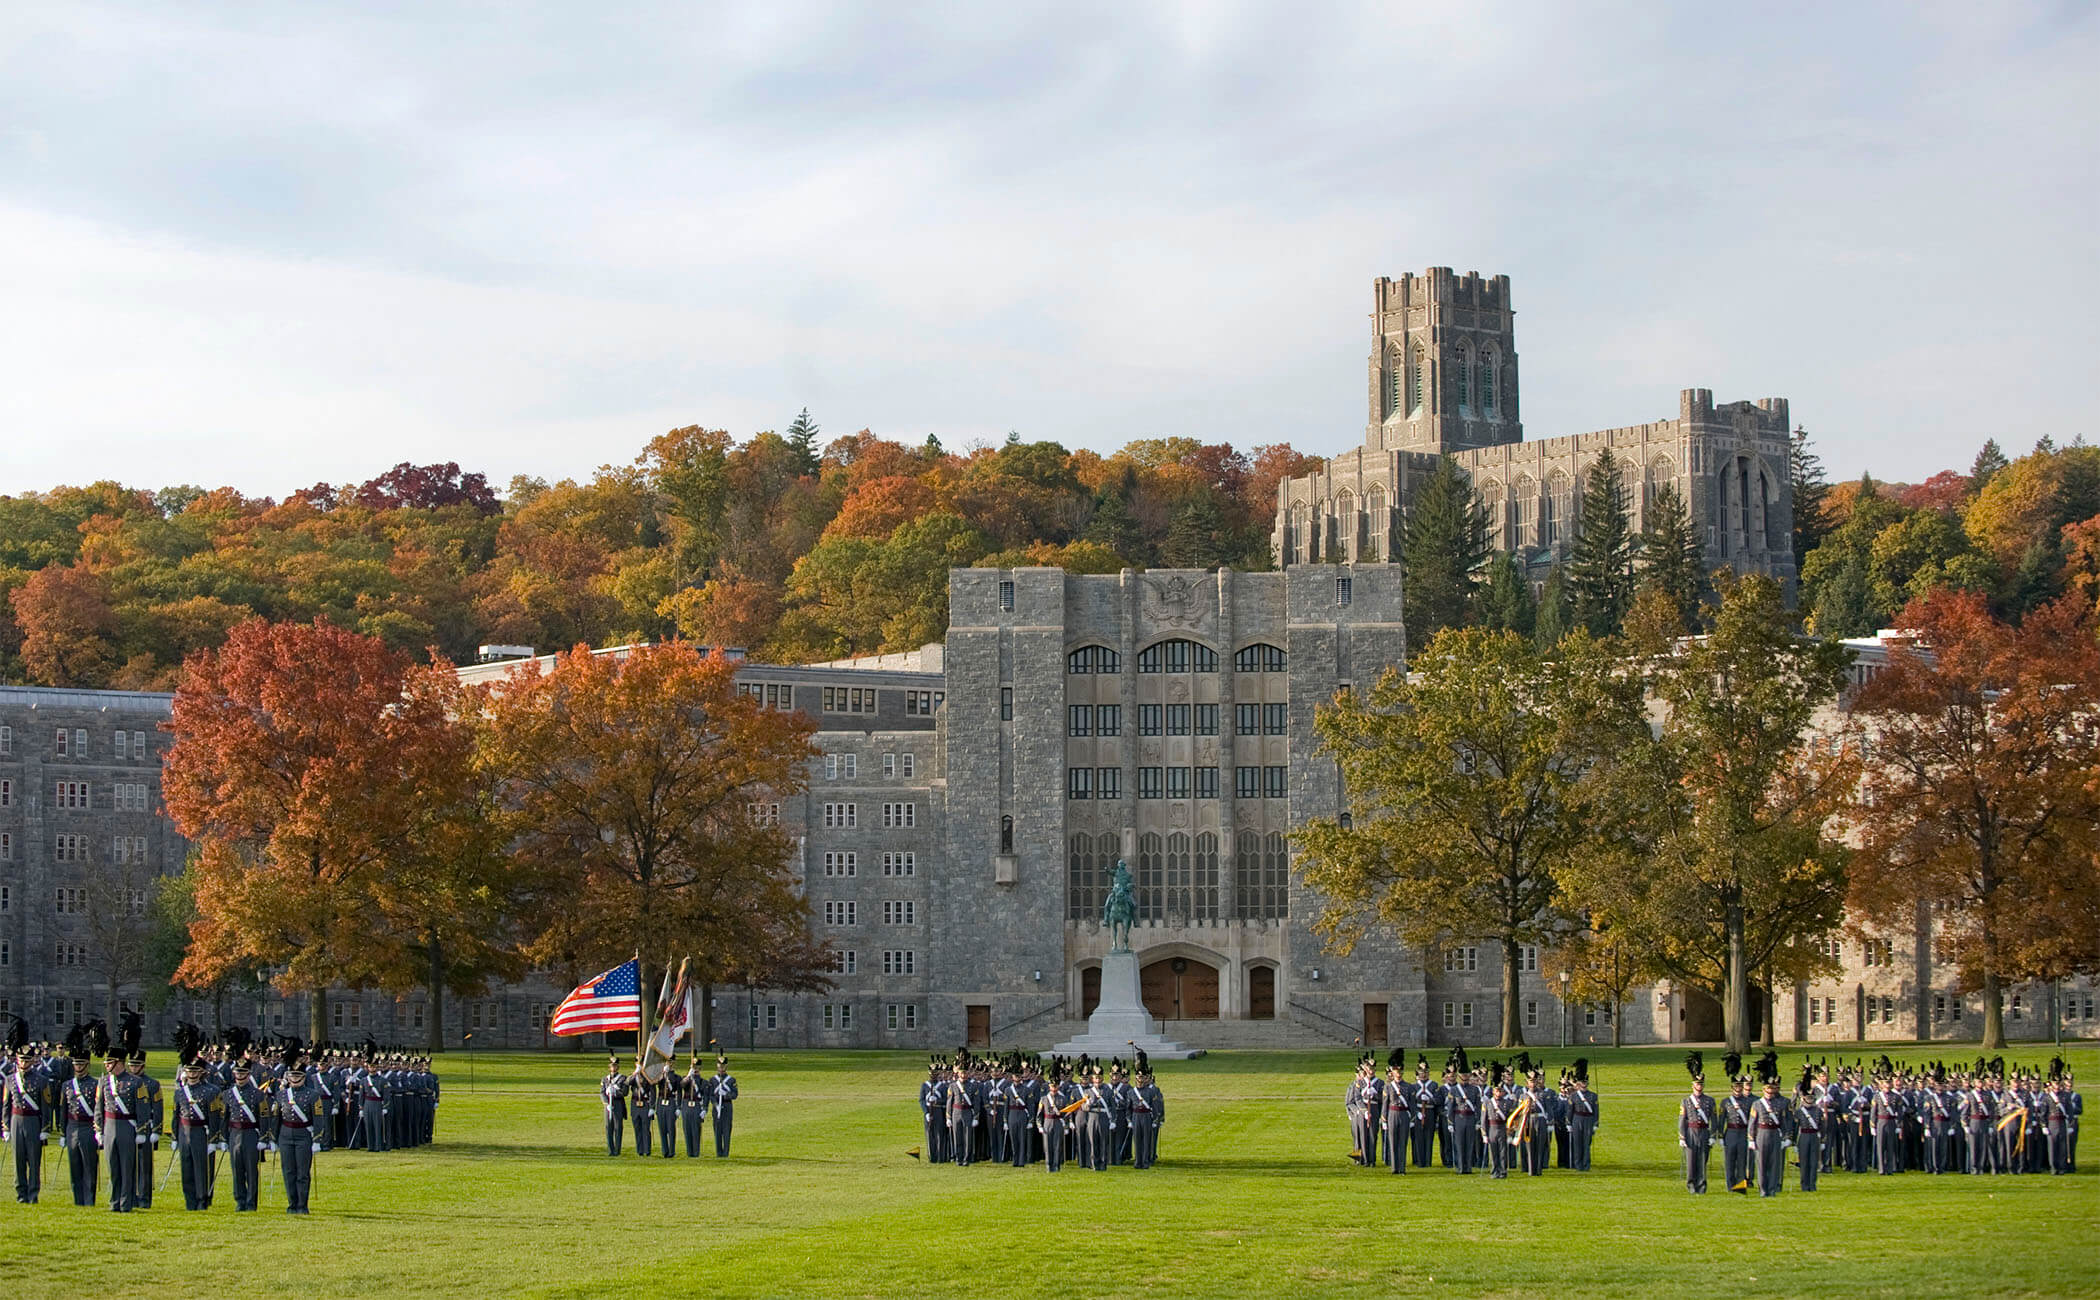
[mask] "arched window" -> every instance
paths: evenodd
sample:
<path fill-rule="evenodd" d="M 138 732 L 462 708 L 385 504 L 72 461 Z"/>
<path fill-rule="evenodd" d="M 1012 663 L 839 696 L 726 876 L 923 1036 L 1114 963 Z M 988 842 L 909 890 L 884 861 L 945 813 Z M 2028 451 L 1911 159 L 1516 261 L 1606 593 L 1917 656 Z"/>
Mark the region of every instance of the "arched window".
<path fill-rule="evenodd" d="M 1381 487 L 1373 486 L 1366 493 L 1366 512 L 1369 520 L 1364 558 L 1376 562 L 1384 560 L 1387 556 L 1390 539 L 1390 520 L 1385 493 Z"/>
<path fill-rule="evenodd" d="M 1198 642 L 1176 639 L 1156 643 L 1140 651 L 1138 657 L 1138 673 L 1145 674 L 1215 673 L 1218 667 L 1217 651 Z"/>
<path fill-rule="evenodd" d="M 1162 919 L 1164 892 L 1164 855 L 1161 835 L 1149 832 L 1138 837 L 1138 860 L 1134 881 L 1138 920 L 1156 922 Z"/>
<path fill-rule="evenodd" d="M 1476 382 L 1477 395 L 1476 408 L 1484 416 L 1493 417 L 1497 410 L 1496 375 L 1498 358 L 1493 350 L 1484 351 L 1477 365 Z"/>
<path fill-rule="evenodd" d="M 1285 836 L 1279 832 L 1272 832 L 1266 837 L 1263 865 L 1261 915 L 1264 919 L 1288 919 L 1288 851 Z"/>
<path fill-rule="evenodd" d="M 1094 836 L 1082 833 L 1071 836 L 1068 842 L 1068 919 L 1076 921 L 1099 920 L 1104 897 L 1098 861 L 1094 849 Z"/>
<path fill-rule="evenodd" d="M 1789 543 L 1782 538 L 1785 530 L 1780 527 L 1780 512 L 1777 506 L 1775 485 L 1761 463 L 1759 469 L 1760 509 L 1766 549 L 1775 552 L 1785 548 Z"/>
<path fill-rule="evenodd" d="M 1478 488 L 1478 497 L 1489 544 L 1498 549 L 1513 549 L 1515 544 L 1505 517 L 1503 486 L 1496 480 L 1486 480 Z"/>
<path fill-rule="evenodd" d="M 1659 454 L 1650 456 L 1643 469 L 1644 486 L 1640 527 L 1644 529 L 1652 528 L 1655 523 L 1653 512 L 1659 490 L 1666 486 L 1674 488 L 1674 467 L 1669 456 Z"/>
<path fill-rule="evenodd" d="M 1334 504 L 1335 536 L 1341 549 L 1342 558 L 1352 562 L 1356 559 L 1357 544 L 1360 533 L 1360 523 L 1354 495 L 1345 489 L 1336 496 Z"/>
<path fill-rule="evenodd" d="M 1220 918 L 1220 903 L 1218 839 L 1214 833 L 1206 832 L 1196 835 L 1192 876 L 1192 901 L 1191 918 L 1197 920 L 1215 920 Z"/>
<path fill-rule="evenodd" d="M 1118 652 L 1106 646 L 1092 645 L 1077 648 L 1068 653 L 1068 673 L 1073 675 L 1094 674 L 1112 674 L 1120 671 L 1120 658 Z"/>
<path fill-rule="evenodd" d="M 1286 543 L 1286 553 L 1290 560 L 1296 562 L 1310 562 L 1309 515 L 1305 503 L 1295 503 L 1289 507 Z"/>
<path fill-rule="evenodd" d="M 1389 418 L 1401 413 L 1404 396 L 1406 360 L 1398 348 L 1387 349 L 1385 360 L 1384 417 Z"/>
<path fill-rule="evenodd" d="M 1166 837 L 1166 913 L 1169 918 L 1185 921 L 1193 915 L 1193 901 L 1191 887 L 1191 839 L 1185 832 L 1173 832 Z"/>
<path fill-rule="evenodd" d="M 1512 489 L 1511 503 L 1515 517 L 1512 549 L 1539 545 L 1535 524 L 1538 518 L 1539 500 L 1535 480 L 1526 474 L 1519 477 Z"/>
<path fill-rule="evenodd" d="M 1462 414 L 1471 404 L 1470 380 L 1471 376 L 1470 351 L 1462 345 L 1455 352 L 1453 371 L 1450 377 L 1451 399 L 1451 409 L 1454 414 Z"/>
<path fill-rule="evenodd" d="M 1239 673 L 1282 672 L 1286 670 L 1285 652 L 1279 647 L 1265 643 L 1257 643 L 1242 648 L 1235 653 L 1235 671 Z"/>
<path fill-rule="evenodd" d="M 1411 412 L 1418 413 L 1423 409 L 1425 387 L 1426 359 L 1422 348 L 1418 344 L 1413 351 L 1411 385 Z"/>
<path fill-rule="evenodd" d="M 1244 830 L 1238 833 L 1233 867 L 1235 916 L 1242 919 L 1253 919 L 1260 917 L 1261 879 L 1263 858 L 1261 834 L 1252 830 Z"/>
<path fill-rule="evenodd" d="M 1552 546 L 1570 536 L 1571 514 L 1571 502 L 1569 498 L 1570 479 L 1564 471 L 1556 469 L 1549 476 L 1541 504 L 1539 542 L 1540 546 Z"/>

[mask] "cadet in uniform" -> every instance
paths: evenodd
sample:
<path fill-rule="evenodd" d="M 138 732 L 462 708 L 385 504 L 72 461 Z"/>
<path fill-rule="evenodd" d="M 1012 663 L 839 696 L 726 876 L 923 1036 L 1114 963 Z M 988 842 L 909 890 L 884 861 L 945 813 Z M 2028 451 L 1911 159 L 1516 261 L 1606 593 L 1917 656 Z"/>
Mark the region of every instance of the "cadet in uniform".
<path fill-rule="evenodd" d="M 208 1209 L 215 1189 L 216 1153 L 223 1149 L 225 1106 L 219 1086 L 207 1079 L 207 1067 L 196 1027 L 186 1022 L 178 1025 L 176 1037 L 180 1067 L 172 1101 L 177 1115 L 176 1150 L 186 1209 L 193 1211 Z"/>
<path fill-rule="evenodd" d="M 705 1080 L 696 1048 L 689 1059 L 688 1069 L 679 1089 L 679 1107 L 687 1158 L 695 1158 L 699 1155 L 707 1108 L 704 1096 Z"/>
<path fill-rule="evenodd" d="M 1750 1120 L 1751 1104 L 1749 1074 L 1743 1073 L 1740 1055 L 1732 1052 L 1723 1057 L 1730 1080 L 1730 1093 L 1720 1108 L 1724 1166 L 1724 1186 L 1731 1192 L 1747 1194 L 1751 1173 Z"/>
<path fill-rule="evenodd" d="M 0 1117 L 4 1117 L 14 1161 L 17 1202 L 34 1205 L 40 1196 L 43 1150 L 51 1115 L 57 1110 L 56 1090 L 50 1086 L 43 1066 L 37 1061 L 35 1049 L 28 1042 L 26 1022 L 17 1017 L 12 1019 L 8 1035 L 11 1065 L 0 1085 Z"/>
<path fill-rule="evenodd" d="M 968 1085 L 968 1071 L 964 1062 L 959 1057 L 943 1093 L 943 1105 L 949 1132 L 949 1143 L 955 1165 L 962 1167 L 974 1163 L 974 1122 L 976 1103 Z"/>
<path fill-rule="evenodd" d="M 657 1121 L 659 1152 L 663 1158 L 675 1158 L 681 1119 L 683 1092 L 685 1081 L 672 1062 L 666 1062 L 657 1084 L 655 1113 Z"/>
<path fill-rule="evenodd" d="M 1148 1170 L 1156 1163 L 1159 1133 L 1164 1124 L 1165 1112 L 1163 1095 L 1157 1086 L 1146 1054 L 1140 1049 L 1136 1056 L 1136 1082 L 1131 1094 L 1131 1123 L 1135 1168 Z"/>
<path fill-rule="evenodd" d="M 139 1120 L 144 1104 L 143 1091 L 136 1076 L 127 1071 L 125 1047 L 120 1043 L 108 1048 L 105 1076 L 97 1088 L 97 1111 L 100 1122 L 100 1142 L 108 1163 L 111 1209 L 115 1212 L 131 1212 L 136 1185 L 136 1166 L 140 1141 Z"/>
<path fill-rule="evenodd" d="M 654 1131 L 655 1087 L 642 1071 L 641 1058 L 639 1053 L 635 1059 L 635 1068 L 629 1077 L 633 1121 L 635 1130 L 635 1148 L 638 1156 L 645 1157 L 651 1155 Z"/>
<path fill-rule="evenodd" d="M 1386 1082 L 1383 1090 L 1382 1117 L 1382 1139 L 1386 1162 L 1391 1173 L 1397 1175 L 1404 1172 L 1409 1152 L 1409 1130 L 1414 1101 L 1403 1081 L 1404 1053 L 1396 1048 L 1389 1056 Z"/>
<path fill-rule="evenodd" d="M 949 1158 L 947 1143 L 948 1127 L 942 1100 L 945 1088 L 940 1057 L 930 1057 L 928 1078 L 919 1085 L 919 1104 L 921 1108 L 926 1160 L 930 1163 L 943 1163 Z"/>
<path fill-rule="evenodd" d="M 1576 1171 L 1590 1171 L 1594 1136 L 1600 1120 L 1599 1098 L 1589 1085 L 1587 1058 L 1576 1058 L 1568 1076 L 1571 1086 L 1567 1095 L 1567 1115 L 1566 1119 L 1570 1168 Z"/>
<path fill-rule="evenodd" d="M 1508 1125 L 1512 1112 L 1519 1106 L 1508 1095 L 1504 1080 L 1505 1067 L 1499 1061 L 1490 1065 L 1490 1087 L 1480 1106 L 1480 1121 L 1490 1175 L 1492 1179 L 1506 1179 L 1508 1175 L 1509 1153 L 1511 1144 Z"/>
<path fill-rule="evenodd" d="M 716 1157 L 725 1158 L 730 1154 L 734 1109 L 734 1104 L 739 1094 L 737 1080 L 728 1073 L 728 1060 L 725 1054 L 717 1054 L 716 1073 L 707 1083 L 710 1093 L 709 1106 L 715 1141 Z"/>
<path fill-rule="evenodd" d="M 1762 1197 L 1777 1196 L 1783 1189 L 1786 1151 L 1791 1147 L 1794 1121 L 1788 1102 L 1780 1094 L 1775 1054 L 1768 1053 L 1765 1061 L 1760 1062 L 1759 1072 L 1762 1077 L 1761 1095 L 1752 1106 L 1752 1127 L 1758 1188 Z"/>
<path fill-rule="evenodd" d="M 1060 1172 L 1064 1158 L 1066 1117 L 1062 1109 L 1068 1102 L 1061 1087 L 1063 1072 L 1062 1063 L 1054 1058 L 1050 1067 L 1049 1084 L 1036 1104 L 1036 1127 L 1043 1141 L 1046 1169 L 1052 1173 Z"/>
<path fill-rule="evenodd" d="M 1816 1190 L 1822 1155 L 1822 1128 L 1827 1121 L 1826 1114 L 1817 1097 L 1812 1067 L 1805 1066 L 1798 1084 L 1792 1109 L 1800 1188 L 1804 1193 Z"/>
<path fill-rule="evenodd" d="M 164 1128 L 165 1112 L 161 1085 L 146 1072 L 147 1056 L 142 1046 L 134 1046 L 129 1054 L 127 1066 L 139 1089 L 138 1141 L 133 1173 L 132 1204 L 134 1208 L 152 1208 L 154 1188 L 154 1156 Z"/>
<path fill-rule="evenodd" d="M 225 1095 L 226 1142 L 237 1213 L 258 1209 L 263 1136 L 270 1118 L 270 1103 L 265 1093 L 252 1082 L 252 1063 L 244 1056 L 234 1062 L 234 1082 Z"/>
<path fill-rule="evenodd" d="M 93 1206 L 96 1202 L 100 1165 L 98 1087 L 87 1078 L 91 1052 L 87 1025 L 75 1025 L 68 1035 L 67 1044 L 70 1076 L 60 1087 L 60 1113 L 63 1118 L 63 1141 L 68 1157 L 75 1206 Z M 100 1029 L 101 1021 L 88 1022 Z"/>
<path fill-rule="evenodd" d="M 294 1039 L 285 1052 L 283 1077 L 271 1108 L 272 1138 L 277 1150 L 286 1197 L 287 1214 L 308 1215 L 316 1128 L 325 1118 L 326 1095 L 316 1078 L 309 1075 L 301 1046 Z"/>
<path fill-rule="evenodd" d="M 604 1111 L 606 1140 L 609 1157 L 618 1157 L 624 1145 L 629 1080 L 618 1069 L 617 1057 L 609 1055 L 607 1072 L 600 1084 L 601 1099 Z"/>
<path fill-rule="evenodd" d="M 1442 1123 L 1442 1107 L 1443 1089 L 1430 1075 L 1425 1056 L 1418 1054 L 1413 1092 L 1413 1107 L 1410 1130 L 1413 1147 L 1412 1162 L 1417 1168 L 1427 1168 L 1433 1161 L 1432 1147 Z"/>
<path fill-rule="evenodd" d="M 1707 1174 L 1713 1133 L 1721 1119 L 1713 1099 L 1704 1093 L 1703 1054 L 1693 1051 L 1687 1055 L 1686 1065 L 1691 1081 L 1691 1093 L 1681 1102 L 1679 1122 L 1680 1147 L 1684 1150 L 1685 1179 L 1689 1192 L 1703 1195 L 1707 1189 Z"/>

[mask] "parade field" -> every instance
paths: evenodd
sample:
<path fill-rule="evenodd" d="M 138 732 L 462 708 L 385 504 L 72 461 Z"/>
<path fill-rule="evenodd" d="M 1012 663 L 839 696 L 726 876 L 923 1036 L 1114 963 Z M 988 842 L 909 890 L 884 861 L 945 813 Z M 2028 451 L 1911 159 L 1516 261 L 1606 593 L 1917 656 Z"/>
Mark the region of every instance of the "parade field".
<path fill-rule="evenodd" d="M 171 1296 L 279 1287 L 310 1296 L 905 1295 L 1326 1294 L 1725 1295 L 2100 1295 L 2100 1136 L 2087 1135 L 2078 1174 L 2054 1176 L 1825 1175 L 1820 1191 L 1765 1200 L 1721 1192 L 1717 1150 L 1712 1193 L 1690 1197 L 1679 1179 L 1674 1113 L 1686 1081 L 1679 1050 L 1631 1049 L 1590 1055 L 1602 1112 L 1593 1171 L 1494 1181 L 1433 1168 L 1396 1176 L 1351 1165 L 1342 1101 L 1355 1054 L 1229 1053 L 1159 1067 L 1169 1113 L 1154 1171 L 930 1166 L 906 1154 L 922 1141 L 915 1096 L 926 1058 L 912 1053 L 736 1053 L 742 1088 L 732 1158 L 607 1158 L 594 1084 L 604 1059 L 587 1055 L 481 1055 L 445 1057 L 436 1145 L 392 1153 L 334 1152 L 317 1158 L 310 1219 L 286 1217 L 275 1163 L 265 1164 L 262 1212 L 237 1216 L 224 1189 L 210 1212 L 187 1214 L 171 1185 L 152 1210 L 124 1216 L 72 1207 L 58 1150 L 49 1151 L 41 1204 L 0 1203 L 0 1271 L 13 1295 Z M 2087 1094 L 2100 1079 L 2100 1048 L 2065 1051 Z M 1974 1047 L 1890 1052 L 1909 1060 L 1974 1058 Z M 2018 1048 L 2007 1060 L 2046 1062 L 2047 1048 Z M 1804 1057 L 1790 1048 L 1780 1058 L 1790 1077 Z M 149 1069 L 165 1079 L 171 1059 L 157 1052 Z M 1553 1071 L 1574 1054 L 1545 1050 Z"/>

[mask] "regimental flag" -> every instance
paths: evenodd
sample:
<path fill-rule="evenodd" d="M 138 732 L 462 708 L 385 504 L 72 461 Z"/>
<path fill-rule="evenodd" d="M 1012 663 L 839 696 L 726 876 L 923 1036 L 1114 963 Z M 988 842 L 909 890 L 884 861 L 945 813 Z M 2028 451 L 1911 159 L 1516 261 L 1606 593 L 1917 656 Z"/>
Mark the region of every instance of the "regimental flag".
<path fill-rule="evenodd" d="M 639 965 L 638 960 L 631 960 L 588 981 L 574 990 L 557 1007 L 549 1029 L 554 1035 L 569 1036 L 616 1030 L 640 1030 Z"/>
<path fill-rule="evenodd" d="M 689 960 L 682 960 L 675 974 L 667 970 L 656 1010 L 656 1027 L 651 1037 L 642 1072 L 651 1082 L 660 1080 L 667 1065 L 675 1060 L 677 1043 L 696 1023 L 693 1004 L 694 992 L 687 979 Z"/>

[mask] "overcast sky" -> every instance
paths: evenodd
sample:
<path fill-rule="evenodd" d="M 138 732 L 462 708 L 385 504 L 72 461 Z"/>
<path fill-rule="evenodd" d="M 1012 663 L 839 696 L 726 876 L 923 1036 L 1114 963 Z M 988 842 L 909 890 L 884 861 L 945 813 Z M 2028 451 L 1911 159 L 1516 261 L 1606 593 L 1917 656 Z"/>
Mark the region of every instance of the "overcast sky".
<path fill-rule="evenodd" d="M 105 5 L 75 1 L 0 9 L 0 493 L 110 477 L 145 487 L 185 481 L 277 495 L 319 480 L 361 480 L 397 461 L 457 461 L 491 475 L 583 476 L 669 427 L 781 428 L 805 405 L 826 429 L 964 445 L 1009 431 L 1095 449 L 1168 434 L 1332 453 L 1361 441 L 1372 278 L 1438 265 L 1512 276 L 1527 434 L 1537 438 L 1673 416 L 1681 387 L 1710 387 L 1719 401 L 1786 395 L 1837 473 L 1914 479 L 1968 461 L 1987 434 L 2014 450 L 2095 430 L 2100 24 L 2090 3 L 1693 6 L 968 5 L 900 21 L 901 6 L 632 6 L 612 20 L 583 5 Z"/>

